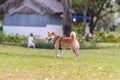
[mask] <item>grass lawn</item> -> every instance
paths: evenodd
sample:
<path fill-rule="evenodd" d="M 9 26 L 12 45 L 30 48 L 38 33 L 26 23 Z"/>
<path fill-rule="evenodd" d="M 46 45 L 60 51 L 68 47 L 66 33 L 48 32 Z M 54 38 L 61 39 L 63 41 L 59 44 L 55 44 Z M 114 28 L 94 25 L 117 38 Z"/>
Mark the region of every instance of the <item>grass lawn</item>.
<path fill-rule="evenodd" d="M 72 50 L 64 50 L 63 53 L 63 59 L 55 58 L 54 52 L 55 52 L 54 50 L 46 49 L 28 49 L 28 48 L 12 46 L 0 45 L 0 80 L 120 80 L 120 49 L 98 49 L 84 50 L 80 50 L 80 57 L 77 61 L 75 58 L 75 55 L 70 51 Z"/>

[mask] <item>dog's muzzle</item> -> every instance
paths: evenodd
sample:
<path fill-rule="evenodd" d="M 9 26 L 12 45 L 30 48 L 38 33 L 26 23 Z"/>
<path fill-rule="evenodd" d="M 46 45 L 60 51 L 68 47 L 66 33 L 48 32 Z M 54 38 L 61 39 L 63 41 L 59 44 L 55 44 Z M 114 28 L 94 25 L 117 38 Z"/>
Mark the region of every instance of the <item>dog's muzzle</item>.
<path fill-rule="evenodd" d="M 45 40 L 46 38 L 46 43 L 50 42 L 53 38 L 51 37 L 46 37 Z"/>

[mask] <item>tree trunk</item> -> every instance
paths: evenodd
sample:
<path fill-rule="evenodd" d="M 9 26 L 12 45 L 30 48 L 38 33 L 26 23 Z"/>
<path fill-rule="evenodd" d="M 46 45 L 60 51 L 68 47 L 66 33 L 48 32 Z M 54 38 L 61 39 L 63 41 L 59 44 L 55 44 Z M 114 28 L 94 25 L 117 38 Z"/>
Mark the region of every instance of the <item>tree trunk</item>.
<path fill-rule="evenodd" d="M 69 13 L 65 13 L 64 16 L 64 21 L 63 30 L 65 36 L 66 34 L 67 38 L 70 34 L 71 30 L 71 23 L 70 14 Z"/>
<path fill-rule="evenodd" d="M 85 0 L 85 4 L 84 5 L 85 7 L 83 13 L 83 36 L 85 36 L 85 35 L 86 31 L 85 33 L 86 29 L 86 23 L 87 25 L 86 18 L 87 14 L 88 4 L 87 0 Z"/>
<path fill-rule="evenodd" d="M 90 26 L 90 32 L 93 36 L 94 32 L 94 27 L 95 27 L 92 23 Z"/>
<path fill-rule="evenodd" d="M 63 31 L 64 35 L 68 36 L 66 37 L 70 36 L 71 28 L 71 15 L 70 11 L 71 5 L 71 0 L 62 0 L 63 5 L 64 9 L 63 18 Z"/>

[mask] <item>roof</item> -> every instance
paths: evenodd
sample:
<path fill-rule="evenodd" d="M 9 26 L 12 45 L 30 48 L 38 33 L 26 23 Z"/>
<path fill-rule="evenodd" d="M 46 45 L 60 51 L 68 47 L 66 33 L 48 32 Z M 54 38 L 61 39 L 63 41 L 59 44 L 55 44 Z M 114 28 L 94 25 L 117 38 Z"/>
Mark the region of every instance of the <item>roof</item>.
<path fill-rule="evenodd" d="M 62 13 L 63 11 L 63 6 L 61 2 L 57 0 L 24 0 L 20 2 L 18 3 L 20 4 L 18 4 L 13 7 L 14 6 L 9 6 L 9 8 L 5 11 L 7 11 L 11 14 L 18 13 L 36 13 L 44 15 L 45 14 L 49 14 Z M 1 5 L 0 7 L 1 9 Z"/>

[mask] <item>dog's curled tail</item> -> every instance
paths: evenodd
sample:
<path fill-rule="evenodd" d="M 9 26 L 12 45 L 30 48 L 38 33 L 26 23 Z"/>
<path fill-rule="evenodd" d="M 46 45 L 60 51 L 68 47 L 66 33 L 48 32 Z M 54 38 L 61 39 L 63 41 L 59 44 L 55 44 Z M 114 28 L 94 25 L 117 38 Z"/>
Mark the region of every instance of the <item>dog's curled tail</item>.
<path fill-rule="evenodd" d="M 76 39 L 76 33 L 72 31 L 70 34 L 70 36 L 72 39 Z"/>

